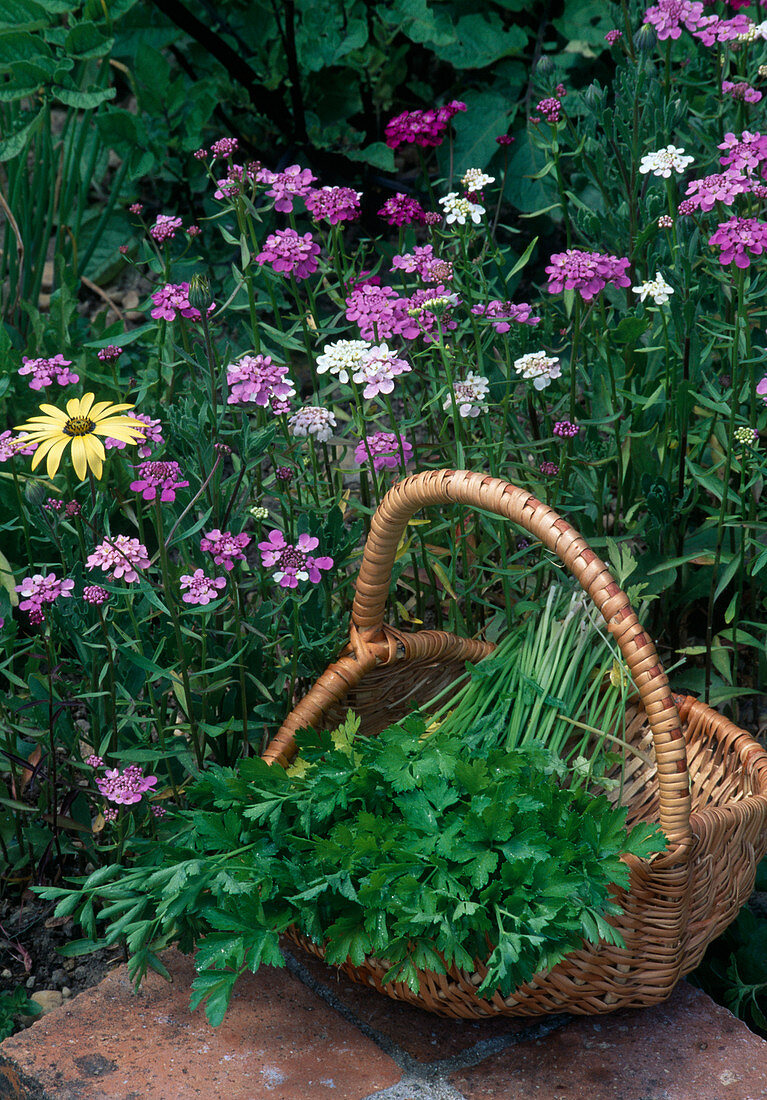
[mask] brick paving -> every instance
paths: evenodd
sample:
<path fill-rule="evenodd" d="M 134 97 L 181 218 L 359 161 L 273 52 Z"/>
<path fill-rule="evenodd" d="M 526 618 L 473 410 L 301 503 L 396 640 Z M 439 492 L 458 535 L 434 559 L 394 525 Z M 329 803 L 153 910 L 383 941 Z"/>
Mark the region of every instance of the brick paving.
<path fill-rule="evenodd" d="M 682 982 L 665 1005 L 589 1019 L 559 1016 L 525 1021 L 511 1019 L 480 1022 L 444 1020 L 400 1004 L 352 982 L 296 949 L 286 970 L 264 969 L 246 978 L 236 990 L 229 1013 L 219 1028 L 209 1026 L 202 1010 L 188 1012 L 189 987 L 194 973 L 191 961 L 173 950 L 163 956 L 174 980 L 172 984 L 153 974 L 135 996 L 124 967 L 0 1046 L 0 1100 L 446 1100 L 767 1100 L 767 1044 L 704 994 Z"/>

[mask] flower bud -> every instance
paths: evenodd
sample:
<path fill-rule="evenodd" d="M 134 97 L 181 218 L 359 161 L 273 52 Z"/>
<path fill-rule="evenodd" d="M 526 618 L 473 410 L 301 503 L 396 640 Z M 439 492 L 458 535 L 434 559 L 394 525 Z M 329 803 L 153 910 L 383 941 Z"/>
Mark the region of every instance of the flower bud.
<path fill-rule="evenodd" d="M 644 23 L 634 37 L 634 42 L 637 49 L 644 54 L 649 54 L 654 50 L 657 42 L 657 33 L 654 27 L 648 23 Z"/>
<path fill-rule="evenodd" d="M 206 313 L 208 308 L 212 302 L 212 298 L 208 278 L 200 274 L 195 274 L 191 277 L 188 295 L 190 306 L 198 310 L 202 313 Z"/>
<path fill-rule="evenodd" d="M 554 66 L 553 62 L 550 56 L 546 55 L 542 55 L 538 61 L 535 68 L 535 73 L 536 77 L 540 77 L 548 75 L 553 72 Z"/>

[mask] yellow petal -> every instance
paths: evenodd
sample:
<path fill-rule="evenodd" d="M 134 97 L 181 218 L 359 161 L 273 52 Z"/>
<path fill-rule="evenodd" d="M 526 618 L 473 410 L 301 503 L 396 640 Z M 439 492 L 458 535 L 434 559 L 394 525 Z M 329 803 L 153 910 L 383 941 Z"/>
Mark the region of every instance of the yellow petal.
<path fill-rule="evenodd" d="M 90 419 L 97 421 L 100 416 L 111 406 L 111 402 L 107 401 L 101 401 L 94 404 L 89 413 Z"/>
<path fill-rule="evenodd" d="M 135 426 L 129 423 L 126 423 L 126 419 L 122 417 L 116 417 L 110 420 L 104 420 L 95 425 L 93 431 L 98 434 L 104 436 L 110 436 L 130 442 L 134 441 L 134 437 L 144 438 L 145 434 L 145 425 Z"/>
<path fill-rule="evenodd" d="M 105 449 L 100 439 L 94 434 L 90 434 L 85 438 L 86 444 L 86 450 L 89 456 L 89 462 L 91 455 L 95 455 L 102 463 L 105 458 Z"/>
<path fill-rule="evenodd" d="M 60 437 L 53 437 L 47 439 L 40 443 L 37 448 L 32 457 L 31 468 L 33 470 L 37 467 L 45 456 L 60 439 Z"/>
<path fill-rule="evenodd" d="M 83 438 L 84 449 L 87 461 L 96 478 L 100 479 L 103 469 L 103 447 L 100 442 L 96 445 L 94 436 L 90 435 Z M 97 448 L 101 448 L 101 455 Z"/>
<path fill-rule="evenodd" d="M 80 410 L 79 415 L 84 416 L 88 415 L 94 402 L 94 393 L 85 393 L 80 402 Z"/>
<path fill-rule="evenodd" d="M 105 403 L 98 403 L 106 406 L 96 416 L 95 409 L 91 410 L 91 419 L 97 420 L 99 416 L 109 415 L 110 417 L 125 410 L 134 408 L 135 404 L 117 404 L 113 405 L 109 402 Z"/>
<path fill-rule="evenodd" d="M 66 404 L 66 409 L 68 417 L 72 418 L 84 415 L 82 408 L 83 400 L 79 398 L 70 398 Z"/>
<path fill-rule="evenodd" d="M 72 438 L 72 459 L 76 475 L 80 481 L 84 481 L 86 477 L 87 467 L 86 453 L 83 436 L 76 436 Z"/>
<path fill-rule="evenodd" d="M 49 477 L 53 478 L 58 470 L 63 453 L 69 441 L 68 437 L 54 440 L 47 457 L 47 472 Z"/>
<path fill-rule="evenodd" d="M 39 409 L 61 423 L 65 423 L 68 418 L 67 414 L 55 406 L 46 403 L 39 405 Z M 32 419 L 38 419 L 36 417 Z"/>

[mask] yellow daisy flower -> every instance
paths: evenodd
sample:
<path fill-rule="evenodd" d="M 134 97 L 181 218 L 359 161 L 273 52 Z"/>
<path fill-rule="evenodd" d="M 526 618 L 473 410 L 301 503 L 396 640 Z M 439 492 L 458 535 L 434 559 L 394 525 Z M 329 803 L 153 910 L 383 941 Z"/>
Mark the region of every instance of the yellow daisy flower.
<path fill-rule="evenodd" d="M 47 454 L 47 475 L 52 478 L 56 474 L 66 447 L 70 444 L 75 472 L 80 481 L 85 480 L 88 467 L 97 479 L 101 478 L 105 453 L 104 446 L 98 436 L 111 437 L 132 445 L 145 437 L 145 424 L 129 416 L 120 415 L 124 410 L 133 408 L 133 404 L 113 404 L 108 401 L 94 402 L 94 394 L 86 393 L 83 397 L 70 399 L 66 405 L 66 412 L 48 404 L 38 406 L 44 415 L 34 416 L 16 429 L 28 433 L 25 443 L 38 445 L 32 459 L 31 468 L 35 469 Z"/>

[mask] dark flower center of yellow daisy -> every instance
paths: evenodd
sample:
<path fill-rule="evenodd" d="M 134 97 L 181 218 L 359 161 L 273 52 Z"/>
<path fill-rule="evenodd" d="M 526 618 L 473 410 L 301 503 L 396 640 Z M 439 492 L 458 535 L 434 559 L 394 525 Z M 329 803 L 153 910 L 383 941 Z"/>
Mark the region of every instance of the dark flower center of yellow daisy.
<path fill-rule="evenodd" d="M 65 434 L 72 437 L 80 436 L 84 436 L 92 433 L 95 428 L 95 424 L 90 418 L 83 416 L 68 418 L 62 430 Z"/>

